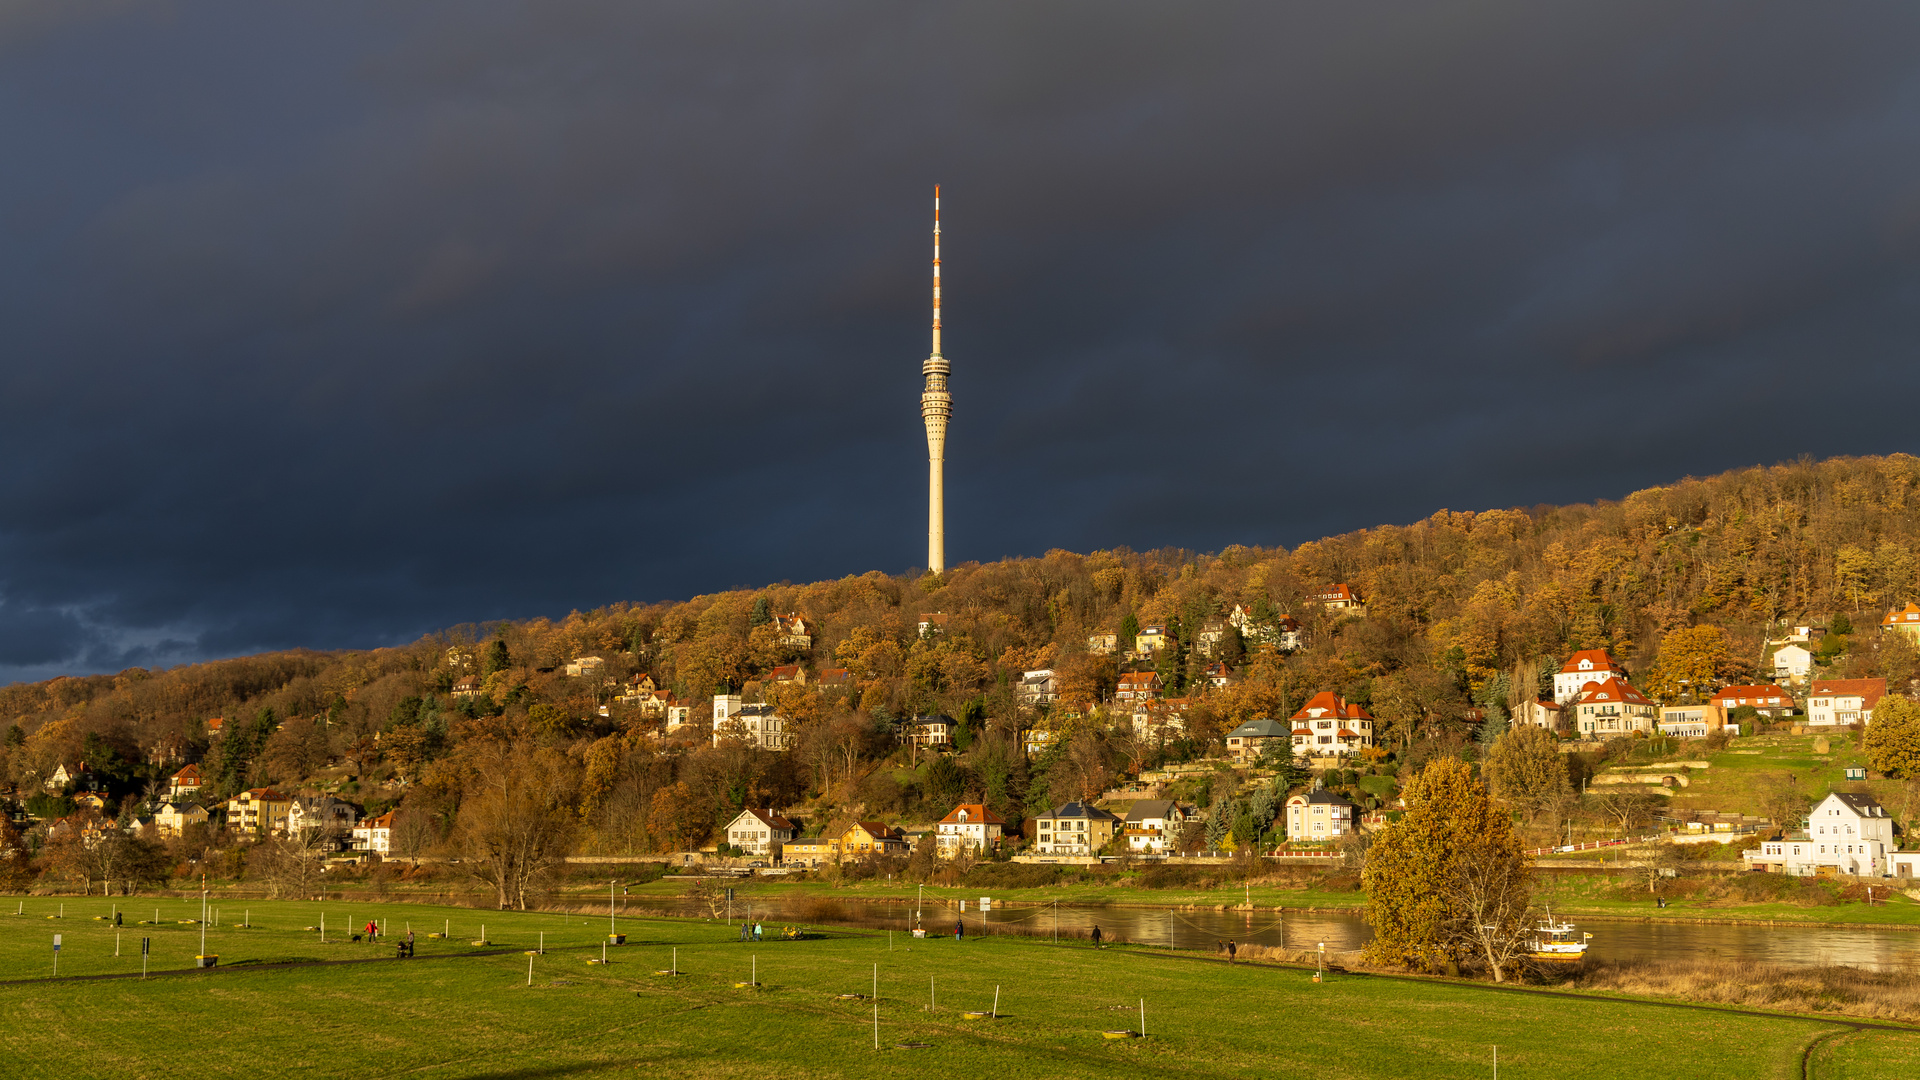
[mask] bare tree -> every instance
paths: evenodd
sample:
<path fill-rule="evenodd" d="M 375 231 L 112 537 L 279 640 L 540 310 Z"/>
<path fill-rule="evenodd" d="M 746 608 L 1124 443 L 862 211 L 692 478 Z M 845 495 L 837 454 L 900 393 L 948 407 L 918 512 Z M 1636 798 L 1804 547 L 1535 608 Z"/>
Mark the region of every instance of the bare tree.
<path fill-rule="evenodd" d="M 267 884 L 273 898 L 312 899 L 321 892 L 327 853 L 335 846 L 329 829 L 300 829 L 286 835 L 264 840 L 254 845 L 248 857 L 248 869 Z"/>
<path fill-rule="evenodd" d="M 430 814 L 416 807 L 408 806 L 403 808 L 394 815 L 390 836 L 390 843 L 392 852 L 407 859 L 417 866 L 419 857 L 439 841 L 439 834 Z"/>
<path fill-rule="evenodd" d="M 1629 834 L 1635 825 L 1646 821 L 1656 801 L 1650 793 L 1625 785 L 1596 788 L 1588 796 L 1597 811 L 1613 823 L 1617 824 L 1623 836 Z"/>
<path fill-rule="evenodd" d="M 571 809 L 576 788 L 566 756 L 550 748 L 537 749 L 525 744 L 493 743 L 481 751 L 479 777 L 461 805 L 458 826 L 459 844 L 474 875 L 495 888 L 500 909 L 527 909 L 529 898 L 543 887 L 553 868 L 563 862 L 574 840 L 576 816 Z"/>
<path fill-rule="evenodd" d="M 1495 982 L 1502 982 L 1524 962 L 1536 939 L 1530 927 L 1531 874 L 1529 864 L 1512 849 L 1489 845 L 1462 846 L 1443 886 L 1452 923 L 1450 936 L 1486 962 Z"/>

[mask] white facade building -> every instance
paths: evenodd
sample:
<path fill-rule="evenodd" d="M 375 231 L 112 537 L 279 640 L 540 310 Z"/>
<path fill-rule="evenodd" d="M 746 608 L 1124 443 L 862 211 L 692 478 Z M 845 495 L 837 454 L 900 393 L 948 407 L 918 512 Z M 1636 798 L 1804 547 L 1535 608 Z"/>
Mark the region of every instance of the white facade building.
<path fill-rule="evenodd" d="M 1751 867 L 1808 877 L 1826 868 L 1831 872 L 1866 877 L 1891 877 L 1897 868 L 1889 857 L 1896 852 L 1891 820 L 1882 806 L 1869 794 L 1832 792 L 1811 810 L 1804 830 L 1787 835 L 1783 839 L 1763 842 L 1761 848 L 1742 852 Z"/>
<path fill-rule="evenodd" d="M 1588 683 L 1603 682 L 1612 677 L 1625 678 L 1625 672 L 1603 649 L 1576 651 L 1554 677 L 1554 702 L 1564 705 L 1578 698 Z"/>
<path fill-rule="evenodd" d="M 1855 724 L 1865 725 L 1871 722 L 1873 709 L 1887 691 L 1886 680 L 1881 679 L 1814 680 L 1807 701 L 1807 725 L 1812 726 L 1845 726 Z"/>

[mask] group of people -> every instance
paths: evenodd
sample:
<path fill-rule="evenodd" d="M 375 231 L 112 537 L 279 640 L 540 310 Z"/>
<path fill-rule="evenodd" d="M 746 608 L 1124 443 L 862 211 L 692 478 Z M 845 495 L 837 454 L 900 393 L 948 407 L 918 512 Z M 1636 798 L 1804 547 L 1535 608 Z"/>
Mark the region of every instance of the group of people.
<path fill-rule="evenodd" d="M 763 937 L 763 925 L 754 921 L 749 923 L 743 923 L 740 929 L 740 941 L 760 941 Z"/>
<path fill-rule="evenodd" d="M 1228 959 L 1229 965 L 1233 964 L 1237 953 L 1237 945 L 1234 940 L 1229 939 L 1218 943 L 1219 950 L 1225 953 Z"/>

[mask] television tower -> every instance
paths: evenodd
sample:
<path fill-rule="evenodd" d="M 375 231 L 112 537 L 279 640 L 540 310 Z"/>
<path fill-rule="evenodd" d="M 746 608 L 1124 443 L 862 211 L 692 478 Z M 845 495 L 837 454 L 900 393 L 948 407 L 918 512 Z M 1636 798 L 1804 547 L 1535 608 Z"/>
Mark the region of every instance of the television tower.
<path fill-rule="evenodd" d="M 923 365 L 925 383 L 921 401 L 921 411 L 927 439 L 929 458 L 928 548 L 927 569 L 933 573 L 944 573 L 944 449 L 947 426 L 951 415 L 951 396 L 948 389 L 949 364 L 941 353 L 941 317 L 939 188 L 936 184 L 934 204 L 934 228 L 932 352 Z"/>

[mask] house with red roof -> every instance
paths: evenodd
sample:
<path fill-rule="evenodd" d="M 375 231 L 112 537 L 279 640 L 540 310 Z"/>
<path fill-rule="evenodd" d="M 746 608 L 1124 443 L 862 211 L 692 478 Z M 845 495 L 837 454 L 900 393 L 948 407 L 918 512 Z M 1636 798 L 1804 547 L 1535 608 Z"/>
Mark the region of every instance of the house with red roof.
<path fill-rule="evenodd" d="M 1149 701 L 1158 699 L 1162 693 L 1162 685 L 1156 671 L 1124 673 L 1120 677 L 1115 699 L 1124 702 Z"/>
<path fill-rule="evenodd" d="M 952 857 L 967 851 L 984 854 L 998 845 L 1007 822 L 982 804 L 968 804 L 962 803 L 937 823 L 935 834 L 940 857 Z"/>
<path fill-rule="evenodd" d="M 1754 684 L 1724 687 L 1711 698 L 1709 703 L 1731 712 L 1735 707 L 1752 706 L 1762 715 L 1771 718 L 1784 717 L 1795 711 L 1796 703 L 1788 691 L 1778 686 L 1769 684 Z"/>
<path fill-rule="evenodd" d="M 1575 730 L 1584 738 L 1610 739 L 1638 732 L 1652 732 L 1658 724 L 1659 706 L 1622 678 L 1610 677 L 1602 682 L 1589 682 L 1575 703 Z"/>
<path fill-rule="evenodd" d="M 1909 602 L 1904 608 L 1889 611 L 1882 621 L 1880 629 L 1884 632 L 1897 632 L 1905 634 L 1912 640 L 1920 643 L 1920 604 Z"/>
<path fill-rule="evenodd" d="M 202 773 L 199 764 L 188 764 L 171 776 L 169 787 L 169 797 L 174 799 L 195 796 L 203 785 Z"/>
<path fill-rule="evenodd" d="M 1347 583 L 1334 583 L 1311 598 L 1329 610 L 1345 611 L 1357 614 L 1364 613 L 1364 604 L 1358 593 Z"/>
<path fill-rule="evenodd" d="M 1573 654 L 1554 677 L 1554 700 L 1556 704 L 1564 705 L 1579 698 L 1589 683 L 1605 682 L 1610 677 L 1626 678 L 1626 671 L 1613 660 L 1605 649 L 1581 650 Z"/>
<path fill-rule="evenodd" d="M 1322 691 L 1309 700 L 1293 715 L 1291 735 L 1294 752 L 1311 756 L 1343 756 L 1374 745 L 1373 717 L 1360 705 L 1351 703 L 1329 691 Z"/>
<path fill-rule="evenodd" d="M 1843 726 L 1870 723 L 1875 706 L 1887 692 L 1887 681 L 1880 678 L 1814 680 L 1807 703 L 1807 722 L 1809 726 Z"/>

